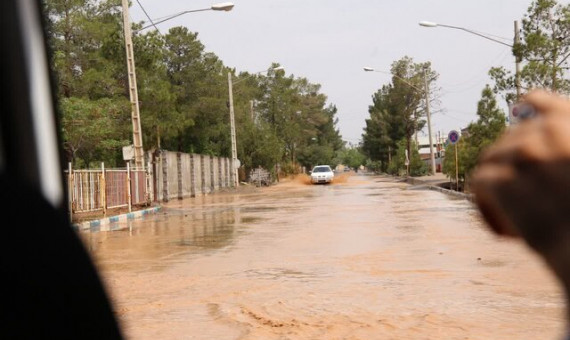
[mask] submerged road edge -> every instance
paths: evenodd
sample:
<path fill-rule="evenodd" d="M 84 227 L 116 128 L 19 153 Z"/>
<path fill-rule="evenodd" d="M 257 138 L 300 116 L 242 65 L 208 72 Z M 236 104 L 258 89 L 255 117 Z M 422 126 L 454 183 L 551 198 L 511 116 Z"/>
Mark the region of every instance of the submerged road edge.
<path fill-rule="evenodd" d="M 101 226 L 104 226 L 123 221 L 130 220 L 142 217 L 146 215 L 156 213 L 161 210 L 161 205 L 156 207 L 150 208 L 142 210 L 135 211 L 128 213 L 115 216 L 108 217 L 100 219 L 87 221 L 80 223 L 73 224 L 74 229 L 79 230 L 88 230 L 97 231 L 101 230 Z"/>

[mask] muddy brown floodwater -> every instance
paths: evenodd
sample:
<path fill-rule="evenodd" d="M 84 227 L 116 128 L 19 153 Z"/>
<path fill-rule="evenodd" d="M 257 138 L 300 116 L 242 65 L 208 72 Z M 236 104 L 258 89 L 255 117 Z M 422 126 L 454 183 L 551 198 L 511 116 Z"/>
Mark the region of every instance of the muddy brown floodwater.
<path fill-rule="evenodd" d="M 131 339 L 558 339 L 564 333 L 564 310 L 562 293 L 555 280 L 534 255 L 518 242 L 499 239 L 488 232 L 471 203 L 436 192 L 421 190 L 389 178 L 357 175 L 334 185 L 305 185 L 302 180 L 236 194 L 224 193 L 170 202 L 160 214 L 116 226 L 127 228 L 119 231 L 81 233 L 93 255 L 111 294 L 126 336 Z"/>

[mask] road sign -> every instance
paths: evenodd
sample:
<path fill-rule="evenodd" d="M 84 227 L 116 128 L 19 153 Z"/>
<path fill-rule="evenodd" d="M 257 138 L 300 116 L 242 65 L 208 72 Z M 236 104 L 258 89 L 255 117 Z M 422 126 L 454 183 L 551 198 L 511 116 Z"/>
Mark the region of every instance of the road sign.
<path fill-rule="evenodd" d="M 241 162 L 238 158 L 237 160 L 236 158 L 235 163 L 234 165 L 235 169 L 239 169 L 240 165 L 241 167 Z"/>
<path fill-rule="evenodd" d="M 459 133 L 455 130 L 451 130 L 448 134 L 448 140 L 455 148 L 455 153 L 454 151 L 455 157 L 456 177 L 456 189 L 457 191 L 459 187 L 458 176 L 458 157 L 457 142 L 459 141 L 460 137 Z"/>
<path fill-rule="evenodd" d="M 448 139 L 451 144 L 455 144 L 459 141 L 460 137 L 459 133 L 455 130 L 451 130 L 448 135 Z"/>

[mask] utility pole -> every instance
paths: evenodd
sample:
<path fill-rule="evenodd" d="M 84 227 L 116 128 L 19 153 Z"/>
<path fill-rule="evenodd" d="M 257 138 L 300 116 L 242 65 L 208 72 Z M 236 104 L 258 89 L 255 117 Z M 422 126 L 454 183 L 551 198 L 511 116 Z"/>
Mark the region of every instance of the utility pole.
<path fill-rule="evenodd" d="M 517 52 L 517 55 L 515 55 L 516 61 L 516 71 L 515 75 L 516 91 L 516 97 L 517 101 L 520 99 L 521 95 L 520 73 L 520 67 L 521 59 Z M 514 24 L 514 42 L 513 47 L 517 47 L 520 42 L 520 34 L 519 23 L 515 19 Z"/>
<path fill-rule="evenodd" d="M 430 149 L 431 171 L 434 176 L 436 174 L 436 170 L 434 152 L 433 147 L 431 121 L 430 109 L 429 102 L 430 104 L 429 91 L 428 76 L 426 67 L 424 70 L 424 76 L 425 92 L 424 90 L 426 105 L 426 112 L 428 128 L 429 139 Z"/>
<path fill-rule="evenodd" d="M 233 96 L 232 81 L 232 77 L 231 72 L 228 72 L 229 101 L 230 118 L 231 132 L 231 142 L 232 154 L 231 169 L 230 173 L 232 178 L 233 185 L 237 188 L 239 184 L 238 172 L 237 165 L 237 152 L 236 143 L 235 122 L 234 113 Z"/>
<path fill-rule="evenodd" d="M 122 0 L 124 36 L 127 60 L 127 65 L 129 88 L 129 94 L 131 105 L 131 113 L 133 132 L 133 142 L 135 157 L 135 166 L 139 169 L 144 169 L 144 153 L 142 141 L 140 117 L 139 108 L 137 87 L 134 56 L 132 40 L 132 36 L 129 15 L 128 0 Z"/>
<path fill-rule="evenodd" d="M 160 132 L 160 128 L 157 124 L 156 128 L 157 136 L 157 148 L 160 149 L 161 149 L 161 145 Z"/>
<path fill-rule="evenodd" d="M 254 105 L 254 101 L 252 100 L 250 100 L 250 108 L 251 118 L 252 122 L 255 122 Z"/>

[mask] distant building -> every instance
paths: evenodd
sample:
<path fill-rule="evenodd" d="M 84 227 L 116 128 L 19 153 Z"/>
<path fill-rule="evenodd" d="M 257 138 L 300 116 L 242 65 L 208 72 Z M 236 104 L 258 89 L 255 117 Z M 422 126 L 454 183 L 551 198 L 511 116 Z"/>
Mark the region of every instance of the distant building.
<path fill-rule="evenodd" d="M 436 172 L 442 172 L 443 160 L 445 156 L 445 142 L 447 139 L 447 134 L 439 132 L 432 137 L 434 156 L 436 168 Z M 426 164 L 428 168 L 431 167 L 431 153 L 430 149 L 429 136 L 418 136 L 417 140 L 418 144 L 418 149 L 420 157 Z"/>

